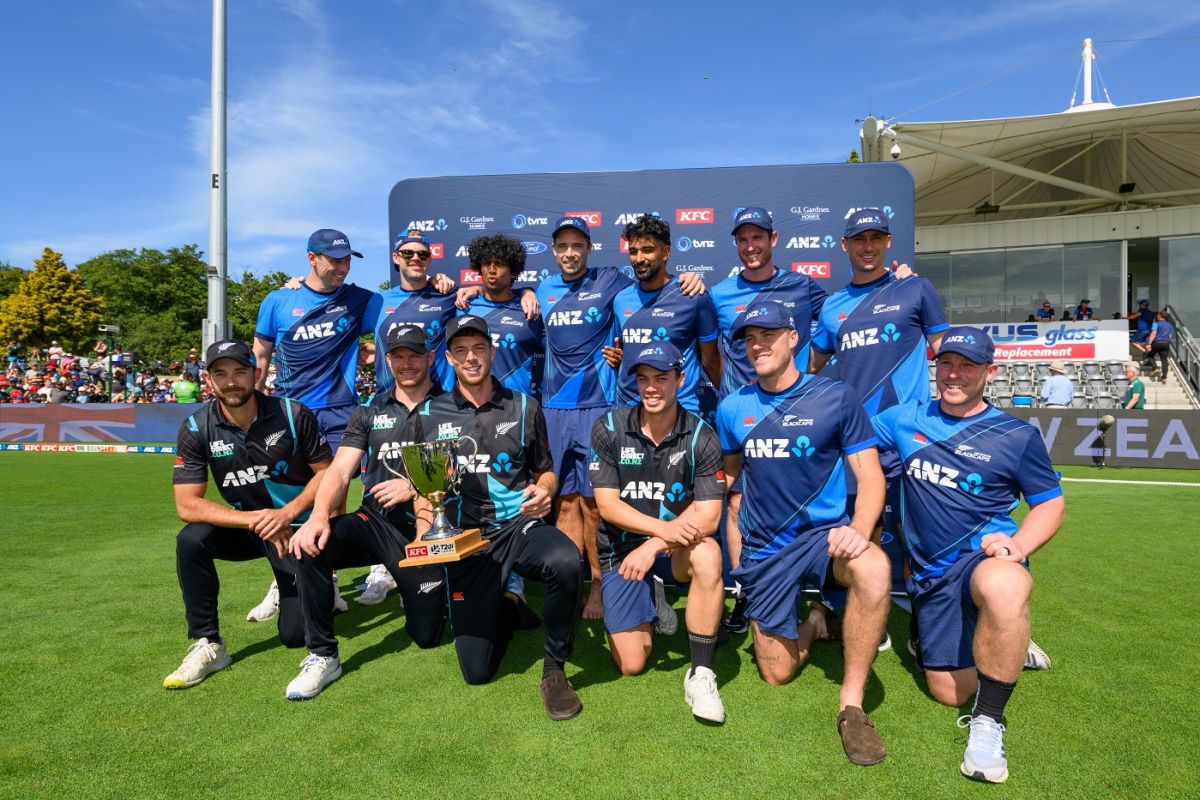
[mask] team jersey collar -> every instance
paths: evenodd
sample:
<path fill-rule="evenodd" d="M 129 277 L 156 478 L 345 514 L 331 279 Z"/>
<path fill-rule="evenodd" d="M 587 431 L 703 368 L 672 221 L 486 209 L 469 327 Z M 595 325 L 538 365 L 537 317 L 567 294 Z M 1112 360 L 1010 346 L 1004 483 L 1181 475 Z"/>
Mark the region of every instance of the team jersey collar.
<path fill-rule="evenodd" d="M 889 270 L 885 269 L 883 275 L 869 282 L 860 284 L 851 283 L 847 284 L 847 289 L 851 291 L 860 292 L 870 291 L 887 283 L 895 278 L 894 273 Z"/>
<path fill-rule="evenodd" d="M 493 376 L 491 376 L 492 392 L 488 399 L 478 410 L 481 410 L 490 405 L 496 407 L 502 407 L 504 398 L 503 396 L 504 386 Z M 460 389 L 459 383 L 456 381 L 452 393 L 453 398 L 456 405 L 459 409 L 475 409 L 474 404 L 463 395 Z M 435 395 L 431 391 L 430 398 Z"/>
<path fill-rule="evenodd" d="M 985 408 L 981 411 L 976 413 L 961 417 L 949 414 L 945 412 L 941 409 L 940 401 L 935 401 L 930 404 L 935 414 L 945 421 L 955 424 L 974 421 L 982 419 L 996 411 L 995 407 L 985 399 Z"/>
<path fill-rule="evenodd" d="M 810 382 L 815 376 L 801 371 L 798 379 L 790 385 L 778 391 L 773 392 L 766 390 L 757 382 L 754 385 L 756 391 L 766 397 L 778 397 L 786 395 Z"/>
<path fill-rule="evenodd" d="M 691 416 L 687 410 L 677 404 L 677 416 L 672 430 L 662 441 L 658 446 L 665 445 L 679 437 L 689 434 L 693 427 L 687 418 Z M 640 421 L 642 406 L 640 402 L 637 406 L 630 407 L 630 411 L 626 416 L 626 433 L 643 440 L 653 445 L 652 441 L 641 431 Z"/>

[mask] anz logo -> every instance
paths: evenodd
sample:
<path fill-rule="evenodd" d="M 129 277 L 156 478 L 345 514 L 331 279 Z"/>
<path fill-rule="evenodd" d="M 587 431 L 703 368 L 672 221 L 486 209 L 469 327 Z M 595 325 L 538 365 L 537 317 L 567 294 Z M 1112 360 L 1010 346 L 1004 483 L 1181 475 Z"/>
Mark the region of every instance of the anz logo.
<path fill-rule="evenodd" d="M 546 320 L 546 325 L 554 327 L 580 325 L 601 321 L 601 313 L 594 307 L 590 307 L 585 311 L 579 309 L 558 311 L 552 311 Z"/>
<path fill-rule="evenodd" d="M 441 231 L 445 231 L 449 226 L 443 217 L 436 220 L 410 220 L 406 228 L 411 229 L 417 229 L 424 232 Z"/>
<path fill-rule="evenodd" d="M 664 327 L 660 327 L 655 330 L 644 328 L 627 328 L 622 331 L 622 338 L 624 342 L 632 344 L 645 344 L 654 341 L 662 342 L 671 340 L 668 332 Z"/>
<path fill-rule="evenodd" d="M 661 482 L 641 481 L 630 481 L 621 489 L 620 497 L 631 499 L 666 500 L 670 502 L 681 502 L 686 496 L 685 488 L 681 482 L 675 482 L 668 489 L 665 483 Z"/>
<path fill-rule="evenodd" d="M 785 438 L 748 438 L 743 445 L 743 453 L 745 457 L 754 458 L 788 458 L 790 441 Z"/>
<path fill-rule="evenodd" d="M 499 473 L 507 474 L 513 469 L 513 459 L 505 452 L 500 452 L 492 465 L 493 470 Z"/>
<path fill-rule="evenodd" d="M 458 470 L 478 474 L 489 474 L 491 467 L 489 463 L 490 459 L 490 454 L 482 453 L 470 455 L 457 455 Z M 496 470 L 506 473 L 511 466 L 511 462 L 509 461 L 506 468 Z M 501 454 L 507 459 L 507 454 Z M 499 463 L 499 457 L 496 462 Z"/>
<path fill-rule="evenodd" d="M 841 334 L 838 350 L 842 351 L 884 343 L 898 342 L 901 334 L 894 323 L 887 323 L 882 330 L 875 327 L 868 328 L 858 331 L 849 331 Z"/>
<path fill-rule="evenodd" d="M 957 469 L 919 458 L 915 458 L 907 465 L 906 472 L 910 477 L 944 487 L 959 490 L 974 495 L 980 495 L 984 489 L 982 476 L 973 472 L 966 475 L 960 480 L 961 471 Z"/>
<path fill-rule="evenodd" d="M 292 333 L 291 340 L 296 341 L 301 341 L 321 339 L 335 336 L 346 332 L 350 327 L 350 321 L 345 317 L 341 317 L 335 321 L 300 325 Z"/>
<path fill-rule="evenodd" d="M 227 472 L 224 477 L 221 484 L 222 488 L 233 487 L 241 487 L 258 483 L 260 481 L 266 479 L 270 471 L 267 466 L 259 465 L 255 465 L 248 469 L 240 469 Z"/>
<path fill-rule="evenodd" d="M 400 442 L 385 442 L 381 444 L 376 456 L 377 460 L 384 460 L 393 461 L 402 458 L 401 451 L 402 447 L 413 443 L 406 441 Z"/>

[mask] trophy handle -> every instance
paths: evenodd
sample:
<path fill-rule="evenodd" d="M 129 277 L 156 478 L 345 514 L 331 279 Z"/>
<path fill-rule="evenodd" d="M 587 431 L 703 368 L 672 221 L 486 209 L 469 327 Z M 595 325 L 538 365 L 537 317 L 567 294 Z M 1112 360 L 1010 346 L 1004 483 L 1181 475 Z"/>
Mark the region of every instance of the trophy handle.
<path fill-rule="evenodd" d="M 457 494 L 461 484 L 461 479 L 462 471 L 458 462 L 459 454 L 459 448 L 464 440 L 470 441 L 473 449 L 471 455 L 473 461 L 478 452 L 478 443 L 473 437 L 465 435 L 458 438 L 454 445 L 454 456 L 451 460 L 452 466 L 452 474 L 448 480 L 446 493 L 451 494 Z"/>

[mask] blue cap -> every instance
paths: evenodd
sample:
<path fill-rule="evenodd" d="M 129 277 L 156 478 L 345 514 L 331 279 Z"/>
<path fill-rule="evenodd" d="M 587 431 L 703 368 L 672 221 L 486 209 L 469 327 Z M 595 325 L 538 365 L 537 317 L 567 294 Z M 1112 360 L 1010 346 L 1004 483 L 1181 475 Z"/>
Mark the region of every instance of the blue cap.
<path fill-rule="evenodd" d="M 758 327 L 766 329 L 795 329 L 795 325 L 791 314 L 787 308 L 779 302 L 771 300 L 758 300 L 750 305 L 746 310 L 737 316 L 733 322 L 731 340 L 739 340 L 744 338 L 746 330 L 750 327 Z"/>
<path fill-rule="evenodd" d="M 307 248 L 308 252 L 336 259 L 344 258 L 351 255 L 362 259 L 362 254 L 351 249 L 348 238 L 343 232 L 332 229 L 320 229 L 310 235 Z"/>
<path fill-rule="evenodd" d="M 682 357 L 678 349 L 668 341 L 640 345 L 638 349 L 630 352 L 626 358 L 627 364 L 626 373 L 631 375 L 635 373 L 638 366 L 646 365 L 663 372 L 674 370 L 682 370 Z"/>
<path fill-rule="evenodd" d="M 843 238 L 850 238 L 866 231 L 877 231 L 890 235 L 887 216 L 880 210 L 875 208 L 863 208 L 850 215 L 846 222 Z"/>
<path fill-rule="evenodd" d="M 1149 305 L 1149 300 L 1147 299 L 1139 299 L 1138 302 L 1139 305 Z"/>
<path fill-rule="evenodd" d="M 770 215 L 766 209 L 759 207 L 747 207 L 738 212 L 735 217 L 733 229 L 730 234 L 735 234 L 737 229 L 744 224 L 750 224 L 760 228 L 769 232 L 773 232 L 773 221 Z"/>
<path fill-rule="evenodd" d="M 992 340 L 986 332 L 980 328 L 968 326 L 958 326 L 947 329 L 943 334 L 937 355 L 951 352 L 959 354 L 978 364 L 989 364 L 994 362 L 994 345 Z"/>
<path fill-rule="evenodd" d="M 586 221 L 579 217 L 571 216 L 565 216 L 556 221 L 552 234 L 552 240 L 556 238 L 558 233 L 563 230 L 569 228 L 574 229 L 582 233 L 591 242 L 590 229 Z"/>
<path fill-rule="evenodd" d="M 428 238 L 422 235 L 411 235 L 406 232 L 397 238 L 393 247 L 393 252 L 399 250 L 401 246 L 407 243 L 416 243 L 424 245 L 426 248 L 430 248 L 430 244 Z"/>

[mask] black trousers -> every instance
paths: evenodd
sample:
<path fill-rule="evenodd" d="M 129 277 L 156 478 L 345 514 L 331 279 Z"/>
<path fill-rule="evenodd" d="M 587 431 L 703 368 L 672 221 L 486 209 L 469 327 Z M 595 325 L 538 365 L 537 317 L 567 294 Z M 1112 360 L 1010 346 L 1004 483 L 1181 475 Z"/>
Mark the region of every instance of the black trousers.
<path fill-rule="evenodd" d="M 502 597 L 510 570 L 525 578 L 545 583 L 547 588 L 543 611 L 546 658 L 562 663 L 569 660 L 581 591 L 581 558 L 578 550 L 566 534 L 540 520 L 519 519 L 511 522 L 498 532 L 487 535 L 492 544 L 488 550 L 446 567 L 450 588 L 450 613 L 455 646 L 462 674 L 468 684 L 484 684 L 494 676 L 511 638 L 516 622 L 513 605 Z"/>
<path fill-rule="evenodd" d="M 366 508 L 331 519 L 331 533 L 324 550 L 314 558 L 304 554 L 297 563 L 297 581 L 308 649 L 313 653 L 327 657 L 337 655 L 337 642 L 334 631 L 334 615 L 329 600 L 332 594 L 333 571 L 339 569 L 383 563 L 396 581 L 405 609 L 407 633 L 420 648 L 436 647 L 442 637 L 446 615 L 447 594 L 444 569 L 436 566 L 400 569 L 399 563 L 404 557 L 404 545 L 410 542 L 396 527 Z"/>
<path fill-rule="evenodd" d="M 1145 361 L 1152 363 L 1157 354 L 1160 364 L 1161 376 L 1164 380 L 1168 374 L 1168 363 L 1170 344 L 1156 341 L 1150 345 L 1150 349 L 1145 357 Z"/>
<path fill-rule="evenodd" d="M 220 635 L 217 605 L 220 584 L 214 561 L 247 561 L 266 557 L 270 563 L 280 592 L 280 611 L 277 624 L 281 642 L 287 647 L 301 647 L 305 644 L 303 619 L 300 608 L 296 582 L 296 560 L 290 556 L 280 558 L 272 544 L 264 541 L 247 529 L 223 528 L 204 523 L 190 523 L 178 533 L 176 545 L 177 571 L 184 602 L 189 637 L 195 639 L 206 637 L 212 640 Z M 325 598 L 331 603 L 332 591 L 331 587 Z"/>

